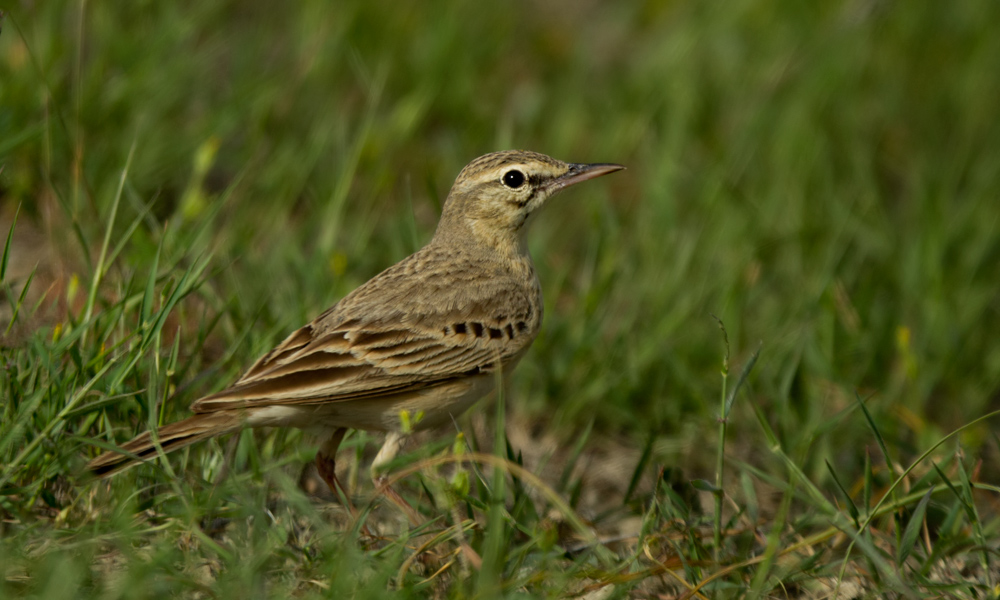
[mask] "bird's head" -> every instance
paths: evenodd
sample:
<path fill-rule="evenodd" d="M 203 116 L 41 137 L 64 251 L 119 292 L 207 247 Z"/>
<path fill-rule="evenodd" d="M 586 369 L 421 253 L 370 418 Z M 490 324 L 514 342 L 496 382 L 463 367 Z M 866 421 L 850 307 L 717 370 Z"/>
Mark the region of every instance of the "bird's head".
<path fill-rule="evenodd" d="M 566 163 L 535 152 L 513 150 L 487 154 L 472 161 L 459 174 L 447 198 L 436 236 L 470 235 L 492 244 L 523 244 L 523 233 L 531 218 L 550 196 L 571 185 L 623 169 L 619 164 L 582 164 Z"/>

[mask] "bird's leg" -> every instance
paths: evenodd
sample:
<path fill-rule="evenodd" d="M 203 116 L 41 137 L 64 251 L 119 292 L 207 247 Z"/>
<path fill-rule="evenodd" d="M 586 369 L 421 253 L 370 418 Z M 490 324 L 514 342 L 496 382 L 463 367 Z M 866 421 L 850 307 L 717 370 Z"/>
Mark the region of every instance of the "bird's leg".
<path fill-rule="evenodd" d="M 416 526 L 422 523 L 422 519 L 413 507 L 388 484 L 388 478 L 384 472 L 384 467 L 394 459 L 400 450 L 406 438 L 406 434 L 400 432 L 392 431 L 387 434 L 386 439 L 373 461 L 371 468 L 372 479 L 377 493 L 383 494 L 399 507 L 406 514 L 412 525 Z"/>
<path fill-rule="evenodd" d="M 348 428 L 337 428 L 320 447 L 315 460 L 318 473 L 328 486 L 334 497 L 340 500 L 342 504 L 349 512 L 353 520 L 357 520 L 358 514 L 351 501 L 346 487 L 342 485 L 336 475 L 336 454 L 342 441 L 346 434 Z M 362 523 L 361 531 L 370 538 L 374 538 L 373 534 L 366 523 Z"/>
<path fill-rule="evenodd" d="M 355 511 L 350 501 L 347 489 L 340 483 L 336 475 L 336 453 L 347 431 L 347 428 L 337 428 L 324 442 L 317 453 L 315 461 L 318 473 L 328 486 L 334 497 L 340 499 L 354 516 Z"/>

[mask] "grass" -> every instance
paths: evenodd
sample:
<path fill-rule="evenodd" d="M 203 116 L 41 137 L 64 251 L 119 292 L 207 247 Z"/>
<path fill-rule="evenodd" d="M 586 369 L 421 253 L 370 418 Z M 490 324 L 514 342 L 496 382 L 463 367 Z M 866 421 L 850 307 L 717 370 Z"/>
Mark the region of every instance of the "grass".
<path fill-rule="evenodd" d="M 55 0 L 6 7 L 0 41 L 0 236 L 9 231 L 0 270 L 4 299 L 0 413 L 0 596 L 45 598 L 244 597 L 563 597 L 831 597 L 980 598 L 997 596 L 1000 357 L 1000 156 L 998 7 L 991 2 L 790 2 L 542 4 L 304 2 L 281 8 L 261 2 L 109 5 Z M 452 178 L 473 156 L 512 146 L 571 160 L 622 162 L 628 171 L 557 197 L 529 236 L 547 301 L 545 328 L 500 401 L 482 404 L 452 427 L 421 439 L 393 469 L 401 491 L 428 520 L 411 529 L 365 482 L 374 439 L 360 432 L 347 439 L 340 457 L 374 539 L 312 486 L 313 441 L 296 431 L 256 431 L 207 442 L 103 482 L 86 482 L 81 466 L 102 448 L 184 415 L 190 401 L 224 386 L 288 332 L 429 239 Z"/>

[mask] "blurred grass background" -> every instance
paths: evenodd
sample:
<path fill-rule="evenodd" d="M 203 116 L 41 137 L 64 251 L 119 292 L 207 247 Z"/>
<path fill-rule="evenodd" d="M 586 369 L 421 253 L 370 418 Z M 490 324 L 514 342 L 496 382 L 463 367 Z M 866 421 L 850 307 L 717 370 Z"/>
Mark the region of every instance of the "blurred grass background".
<path fill-rule="evenodd" d="M 83 437 L 122 442 L 151 421 L 178 418 L 191 400 L 222 387 L 285 334 L 429 239 L 451 181 L 466 162 L 489 151 L 522 147 L 574 162 L 623 162 L 629 171 L 559 196 L 535 225 L 529 240 L 547 300 L 545 329 L 515 375 L 508 404 L 516 417 L 570 445 L 586 428 L 638 452 L 651 439 L 651 461 L 709 479 L 715 462 L 716 420 L 724 342 L 714 314 L 725 324 L 735 366 L 763 343 L 759 361 L 730 419 L 728 451 L 763 470 L 781 463 L 769 454 L 753 411 L 759 409 L 805 474 L 833 495 L 827 460 L 846 482 L 859 482 L 875 438 L 856 405 L 859 394 L 887 443 L 904 464 L 952 430 L 1000 406 L 1000 35 L 1000 5 L 994 2 L 786 1 L 569 3 L 351 2 L 84 3 L 55 0 L 8 5 L 0 41 L 0 207 L 7 227 L 20 206 L 7 276 L 10 323 L 23 284 L 37 262 L 30 288 L 5 340 L 3 455 L 11 466 L 2 512 L 39 527 L 25 511 L 40 497 L 60 515 L 80 491 L 67 486 L 94 448 Z M 137 313 L 148 280 L 163 301 L 190 268 L 195 281 L 151 342 L 139 348 L 127 337 L 150 316 Z M 994 423 L 963 431 L 961 454 L 986 482 L 1000 476 Z M 299 434 L 276 432 L 260 435 L 265 458 L 293 451 Z M 68 414 L 58 412 L 94 376 L 93 391 Z M 113 259 L 101 268 L 101 248 L 111 215 Z M 115 352 L 127 357 L 106 374 L 99 371 Z M 219 454 L 218 446 L 206 444 L 191 453 Z M 92 535 L 111 535 L 105 522 Z"/>

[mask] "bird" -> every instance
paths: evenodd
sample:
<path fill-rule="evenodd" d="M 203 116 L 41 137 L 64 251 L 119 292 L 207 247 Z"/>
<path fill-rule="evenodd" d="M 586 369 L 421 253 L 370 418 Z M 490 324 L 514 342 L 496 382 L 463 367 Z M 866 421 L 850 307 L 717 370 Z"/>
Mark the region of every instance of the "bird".
<path fill-rule="evenodd" d="M 88 462 L 87 469 L 100 479 L 157 456 L 213 437 L 257 427 L 292 427 L 319 432 L 322 440 L 315 459 L 318 472 L 336 498 L 345 491 L 335 474 L 337 450 L 349 429 L 384 432 L 386 437 L 370 468 L 375 485 L 386 487 L 385 466 L 395 457 L 412 431 L 439 425 L 460 415 L 509 376 L 540 331 L 543 314 L 542 290 L 526 243 L 526 229 L 549 197 L 575 184 L 626 168 L 612 163 L 567 163 L 536 152 L 509 149 L 476 158 L 462 169 L 447 196 L 434 236 L 424 247 L 366 282 L 262 356 L 231 386 L 196 400 L 190 407 L 193 416 L 146 432 Z"/>

